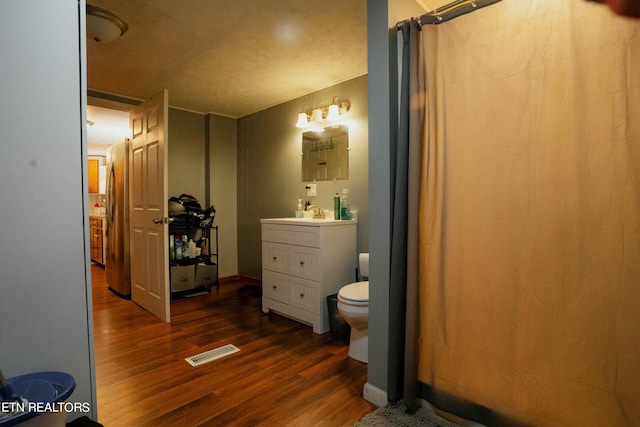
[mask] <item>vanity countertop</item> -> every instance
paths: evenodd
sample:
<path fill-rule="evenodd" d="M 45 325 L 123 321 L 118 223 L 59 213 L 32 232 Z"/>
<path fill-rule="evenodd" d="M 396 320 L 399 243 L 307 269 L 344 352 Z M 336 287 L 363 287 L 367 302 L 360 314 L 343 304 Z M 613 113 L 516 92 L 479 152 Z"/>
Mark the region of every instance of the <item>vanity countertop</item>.
<path fill-rule="evenodd" d="M 299 218 L 291 217 L 289 218 L 267 218 L 259 220 L 262 223 L 282 224 L 291 225 L 319 226 L 317 227 L 325 226 L 341 226 L 353 224 L 357 224 L 357 220 L 354 219 L 350 220 L 343 220 L 327 219 Z"/>

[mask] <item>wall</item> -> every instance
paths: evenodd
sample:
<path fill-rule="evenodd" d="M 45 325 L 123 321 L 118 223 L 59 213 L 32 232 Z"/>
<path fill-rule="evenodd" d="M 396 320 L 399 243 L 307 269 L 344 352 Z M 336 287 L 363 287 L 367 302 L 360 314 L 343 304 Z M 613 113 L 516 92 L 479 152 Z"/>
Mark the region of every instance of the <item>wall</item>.
<path fill-rule="evenodd" d="M 206 200 L 205 183 L 205 129 L 206 121 L 204 115 L 174 108 L 169 108 L 168 143 L 168 191 L 169 197 L 175 196 L 177 197 L 184 193 L 192 195 L 199 200 L 204 209 Z"/>
<path fill-rule="evenodd" d="M 238 120 L 238 264 L 240 275 L 261 278 L 261 242 L 260 219 L 274 217 L 293 217 L 298 199 L 302 197 L 325 209 L 332 208 L 332 195 L 349 187 L 351 208 L 359 212 L 357 251 L 369 250 L 368 177 L 368 133 L 367 76 L 362 76 L 273 107 Z M 302 131 L 294 126 L 298 115 L 304 106 L 314 107 L 321 102 L 328 106 L 334 96 L 351 101 L 351 108 L 348 114 L 349 134 L 349 180 L 325 181 L 317 182 L 317 198 L 307 198 L 302 192 L 305 185 L 301 180 L 301 147 Z"/>
<path fill-rule="evenodd" d="M 85 58 L 78 52 L 84 52 L 84 1 L 54 0 L 34 0 L 26 2 L 0 2 L 0 51 L 5 59 L 0 62 L 0 107 L 4 113 L 0 117 L 0 194 L 12 199 L 0 204 L 0 270 L 2 274 L 0 305 L 0 368 L 9 377 L 31 372 L 50 370 L 64 371 L 73 375 L 77 386 L 69 401 L 90 402 L 93 410 L 88 416 L 95 417 L 95 375 L 93 357 L 93 328 L 88 243 L 87 184 L 85 114 L 86 99 Z M 73 413 L 70 418 L 85 414 Z"/>
<path fill-rule="evenodd" d="M 216 209 L 215 224 L 219 226 L 219 277 L 223 278 L 238 275 L 237 204 L 237 123 L 235 119 L 214 115 L 208 115 L 208 122 L 209 152 L 208 156 L 209 168 L 208 183 L 210 204 L 214 205 Z"/>
<path fill-rule="evenodd" d="M 169 108 L 169 161 L 168 165 L 169 175 L 169 196 L 179 196 L 184 193 L 192 195 L 198 199 L 204 210 L 213 204 L 217 210 L 214 225 L 219 226 L 219 277 L 233 277 L 238 274 L 237 261 L 237 251 L 236 214 L 237 210 L 236 193 L 236 129 L 237 125 L 235 119 L 210 114 L 204 115 L 174 108 Z"/>
<path fill-rule="evenodd" d="M 389 146 L 390 134 L 390 78 L 388 18 L 387 0 L 368 0 L 368 57 L 369 79 L 369 178 L 370 182 L 369 209 L 371 213 L 370 241 L 369 328 L 369 351 L 368 380 L 364 390 L 364 398 L 383 407 L 387 401 L 389 349 L 389 290 L 390 228 L 391 219 L 390 208 L 390 150 Z"/>

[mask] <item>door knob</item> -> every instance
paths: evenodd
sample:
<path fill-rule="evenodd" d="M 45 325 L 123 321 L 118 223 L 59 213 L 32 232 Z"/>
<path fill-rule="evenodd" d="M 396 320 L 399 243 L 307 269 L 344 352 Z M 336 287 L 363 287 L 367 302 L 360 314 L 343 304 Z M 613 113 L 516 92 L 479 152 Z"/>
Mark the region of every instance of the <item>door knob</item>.
<path fill-rule="evenodd" d="M 160 217 L 155 217 L 157 218 L 153 218 L 152 220 L 154 224 L 165 224 L 172 223 L 174 220 L 174 218 Z"/>

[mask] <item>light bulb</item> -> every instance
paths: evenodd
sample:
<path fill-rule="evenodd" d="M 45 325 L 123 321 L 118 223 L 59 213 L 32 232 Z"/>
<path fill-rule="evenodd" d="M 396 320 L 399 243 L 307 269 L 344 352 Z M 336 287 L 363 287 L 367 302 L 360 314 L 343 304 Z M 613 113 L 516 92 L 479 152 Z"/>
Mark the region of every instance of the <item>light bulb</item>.
<path fill-rule="evenodd" d="M 322 115 L 322 110 L 319 108 L 317 108 L 313 110 L 312 114 L 311 123 L 318 125 L 322 124 L 323 120 Z"/>
<path fill-rule="evenodd" d="M 298 119 L 296 125 L 297 128 L 306 128 L 308 125 L 309 124 L 307 114 L 303 112 L 302 112 L 298 114 Z"/>
<path fill-rule="evenodd" d="M 338 105 L 334 104 L 329 105 L 328 113 L 326 119 L 328 121 L 334 122 L 340 120 L 340 117 Z"/>

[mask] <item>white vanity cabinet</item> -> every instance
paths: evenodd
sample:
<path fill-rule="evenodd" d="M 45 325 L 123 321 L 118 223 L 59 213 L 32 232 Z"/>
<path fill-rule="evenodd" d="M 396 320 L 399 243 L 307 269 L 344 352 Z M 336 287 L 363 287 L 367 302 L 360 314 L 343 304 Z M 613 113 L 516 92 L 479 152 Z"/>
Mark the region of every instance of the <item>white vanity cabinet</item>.
<path fill-rule="evenodd" d="M 329 329 L 329 324 L 326 297 L 339 291 L 342 286 L 355 281 L 355 269 L 357 265 L 356 242 L 356 221 L 325 220 L 297 218 L 261 219 L 262 235 L 262 285 L 263 289 L 262 310 L 266 313 L 273 311 L 298 321 L 312 325 L 315 333 L 326 333 Z"/>

